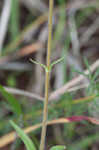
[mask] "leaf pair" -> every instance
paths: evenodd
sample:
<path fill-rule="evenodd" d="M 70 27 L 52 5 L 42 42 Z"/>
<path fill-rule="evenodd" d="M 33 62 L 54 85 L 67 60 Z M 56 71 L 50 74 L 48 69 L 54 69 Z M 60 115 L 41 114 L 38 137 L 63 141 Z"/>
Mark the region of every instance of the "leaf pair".
<path fill-rule="evenodd" d="M 34 59 L 30 59 L 31 62 L 38 65 L 38 64 L 42 67 L 43 67 L 46 72 L 51 72 L 53 66 L 58 63 L 62 61 L 64 58 L 64 57 L 61 58 L 51 63 L 49 68 L 45 65 L 33 60 Z"/>

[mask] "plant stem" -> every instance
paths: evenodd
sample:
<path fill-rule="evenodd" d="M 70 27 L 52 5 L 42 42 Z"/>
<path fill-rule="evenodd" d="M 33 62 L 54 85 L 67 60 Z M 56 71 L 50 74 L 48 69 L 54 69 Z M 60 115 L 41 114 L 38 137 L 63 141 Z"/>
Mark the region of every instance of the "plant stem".
<path fill-rule="evenodd" d="M 47 70 L 49 71 L 46 71 L 45 87 L 45 99 L 44 103 L 43 116 L 43 123 L 41 135 L 40 150 L 44 150 L 45 142 L 46 135 L 47 123 L 48 110 L 48 106 L 49 92 L 49 87 L 50 73 L 50 63 L 51 49 L 52 34 L 52 22 L 53 8 L 53 0 L 49 0 L 49 13 L 48 28 L 48 40 L 47 55 Z"/>

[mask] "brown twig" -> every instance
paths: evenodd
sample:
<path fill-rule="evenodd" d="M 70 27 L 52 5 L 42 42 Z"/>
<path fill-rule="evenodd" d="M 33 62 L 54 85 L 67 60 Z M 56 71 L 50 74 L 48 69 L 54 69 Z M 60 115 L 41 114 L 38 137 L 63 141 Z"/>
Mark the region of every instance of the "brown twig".
<path fill-rule="evenodd" d="M 86 120 L 94 124 L 99 125 L 99 120 L 91 117 L 85 116 L 75 116 L 77 117 L 73 116 L 72 117 L 64 118 L 57 119 L 49 121 L 47 121 L 47 125 L 62 124 L 67 123 L 71 123 L 73 121 L 77 121 Z M 1 148 L 9 144 L 15 140 L 16 136 L 16 132 L 13 132 L 9 133 L 4 136 L 0 138 L 0 148 Z M 42 127 L 43 124 L 41 123 L 25 128 L 24 131 L 25 133 L 29 133 L 41 127 Z"/>

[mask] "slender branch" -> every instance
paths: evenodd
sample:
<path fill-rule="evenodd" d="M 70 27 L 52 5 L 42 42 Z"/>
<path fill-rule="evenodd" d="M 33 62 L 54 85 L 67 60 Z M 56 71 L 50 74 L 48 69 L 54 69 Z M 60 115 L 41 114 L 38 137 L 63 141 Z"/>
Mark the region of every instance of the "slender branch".
<path fill-rule="evenodd" d="M 47 55 L 47 67 L 48 71 L 46 71 L 45 87 L 45 99 L 44 103 L 43 118 L 43 123 L 41 135 L 40 150 L 44 150 L 45 142 L 46 135 L 47 123 L 48 110 L 48 106 L 49 92 L 49 87 L 50 73 L 50 63 L 51 49 L 52 34 L 52 22 L 53 8 L 53 0 L 49 0 L 49 14 L 48 29 L 49 33 L 48 34 L 48 40 Z"/>
<path fill-rule="evenodd" d="M 66 118 L 61 118 L 49 121 L 47 121 L 47 125 L 62 124 L 67 123 L 71 123 L 73 120 L 69 121 L 71 120 L 69 118 L 73 119 L 73 118 L 74 117 L 75 120 L 76 119 L 77 118 L 79 119 L 82 118 L 82 119 L 85 118 L 87 118 L 85 119 L 94 124 L 95 124 L 99 125 L 99 120 L 98 119 L 87 116 L 77 116 L 79 117 L 75 116 L 77 117 L 75 118 L 74 116 L 72 117 L 67 118 L 69 117 Z M 0 138 L 0 149 L 7 145 L 11 143 L 15 140 L 16 136 L 16 132 L 12 131 L 14 132 L 11 132 L 1 137 Z M 34 131 L 41 127 L 42 127 L 42 123 L 37 124 L 32 126 L 27 127 L 23 129 L 26 134 Z M 74 121 L 78 121 L 76 120 Z M 99 138 L 99 135 L 98 136 Z"/>
<path fill-rule="evenodd" d="M 28 97 L 33 99 L 34 100 L 42 101 L 43 103 L 44 98 L 39 95 L 38 95 L 34 93 L 29 92 L 21 89 L 13 88 L 5 86 L 4 85 L 5 90 L 10 93 L 22 96 Z"/>

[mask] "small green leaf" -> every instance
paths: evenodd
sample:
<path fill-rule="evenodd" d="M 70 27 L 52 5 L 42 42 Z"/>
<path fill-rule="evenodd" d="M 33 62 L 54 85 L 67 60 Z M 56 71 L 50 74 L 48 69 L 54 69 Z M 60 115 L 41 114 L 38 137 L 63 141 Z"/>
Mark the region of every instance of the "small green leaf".
<path fill-rule="evenodd" d="M 54 65 L 62 61 L 63 61 L 64 57 L 61 58 L 51 63 L 50 67 L 52 68 Z"/>
<path fill-rule="evenodd" d="M 18 135 L 24 143 L 27 149 L 28 150 L 36 150 L 36 149 L 31 139 L 25 134 L 23 130 L 16 125 L 13 121 L 10 121 L 10 122 L 13 127 L 17 132 Z"/>
<path fill-rule="evenodd" d="M 39 65 L 45 69 L 45 71 L 47 67 L 45 65 L 33 60 L 34 59 L 30 59 L 31 62 L 35 64 Z"/>
<path fill-rule="evenodd" d="M 3 86 L 0 85 L 0 91 L 5 99 L 7 100 L 11 107 L 13 112 L 17 114 L 17 115 L 21 115 L 22 113 L 21 106 L 18 101 L 14 98 L 12 94 L 8 93 L 3 87 Z"/>
<path fill-rule="evenodd" d="M 31 62 L 38 65 L 39 63 L 40 65 L 40 63 L 32 59 L 30 59 Z"/>
<path fill-rule="evenodd" d="M 58 146 L 54 146 L 49 150 L 65 150 L 66 148 L 66 146 L 62 145 L 56 145 Z"/>
<path fill-rule="evenodd" d="M 86 57 L 84 57 L 84 62 L 89 71 L 90 71 L 90 66 Z"/>

